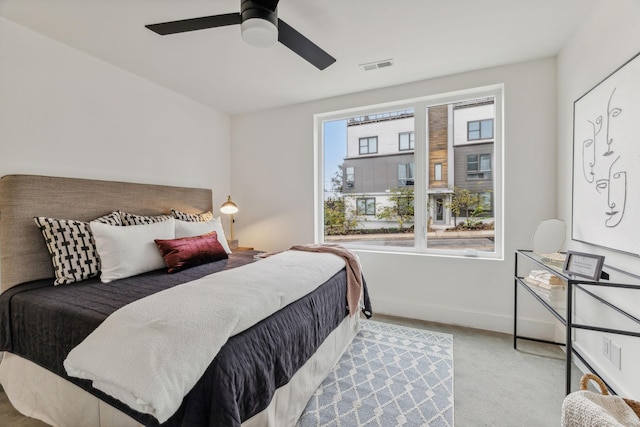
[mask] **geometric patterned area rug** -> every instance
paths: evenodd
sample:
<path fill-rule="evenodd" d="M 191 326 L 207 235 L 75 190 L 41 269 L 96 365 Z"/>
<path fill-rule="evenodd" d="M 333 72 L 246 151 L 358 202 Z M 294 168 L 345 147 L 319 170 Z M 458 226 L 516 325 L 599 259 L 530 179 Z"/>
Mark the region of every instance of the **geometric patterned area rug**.
<path fill-rule="evenodd" d="M 297 427 L 354 426 L 411 426 L 450 427 L 454 426 L 453 401 L 453 335 L 377 322 L 361 321 L 361 329 L 337 364 L 312 397 L 298 422 Z"/>

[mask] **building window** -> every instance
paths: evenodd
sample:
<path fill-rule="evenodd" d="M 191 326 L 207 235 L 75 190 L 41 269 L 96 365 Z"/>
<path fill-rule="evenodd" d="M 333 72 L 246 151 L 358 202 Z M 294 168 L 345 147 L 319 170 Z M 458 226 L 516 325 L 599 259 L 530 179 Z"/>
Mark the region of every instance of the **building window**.
<path fill-rule="evenodd" d="M 401 132 L 403 133 L 399 133 L 399 150 L 401 151 L 414 150 L 415 146 L 414 137 L 414 132 Z"/>
<path fill-rule="evenodd" d="M 368 154 L 373 154 L 378 152 L 378 136 L 372 137 L 359 138 L 359 155 Z"/>
<path fill-rule="evenodd" d="M 376 211 L 376 198 L 357 198 L 356 201 L 356 211 L 357 215 L 375 215 Z"/>
<path fill-rule="evenodd" d="M 345 170 L 345 180 L 346 188 L 353 188 L 355 183 L 355 174 L 354 167 L 346 167 Z"/>
<path fill-rule="evenodd" d="M 409 186 L 414 186 L 414 163 L 407 163 L 405 164 L 398 164 L 398 187 Z"/>
<path fill-rule="evenodd" d="M 486 120 L 468 121 L 467 126 L 468 140 L 471 141 L 476 140 L 493 139 L 493 119 L 484 119 Z"/>
<path fill-rule="evenodd" d="M 467 179 L 487 179 L 491 178 L 491 154 L 468 154 L 467 157 Z"/>
<path fill-rule="evenodd" d="M 442 179 L 442 163 L 438 163 L 434 164 L 434 181 L 441 181 Z"/>
<path fill-rule="evenodd" d="M 482 192 L 478 194 L 478 199 L 479 203 L 482 207 L 485 212 L 490 212 L 493 206 L 491 193 L 489 192 Z"/>

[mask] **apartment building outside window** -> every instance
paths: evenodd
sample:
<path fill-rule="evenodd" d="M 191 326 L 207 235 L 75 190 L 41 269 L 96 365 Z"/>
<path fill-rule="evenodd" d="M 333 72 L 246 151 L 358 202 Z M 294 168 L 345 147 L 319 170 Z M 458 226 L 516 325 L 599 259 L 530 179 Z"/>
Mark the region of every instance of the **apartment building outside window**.
<path fill-rule="evenodd" d="M 320 218 L 316 238 L 318 242 L 338 242 L 348 247 L 372 250 L 485 256 L 502 257 L 502 183 L 502 135 L 497 130 L 502 128 L 502 85 L 451 95 L 433 96 L 404 104 L 396 103 L 392 106 L 372 106 L 347 112 L 320 114 L 315 117 L 318 133 L 318 168 L 325 177 L 319 176 L 318 182 L 325 182 L 325 187 L 318 190 L 321 209 L 316 213 Z M 329 218 L 338 224 L 327 224 L 322 218 Z M 326 179 L 334 175 L 340 179 Z M 459 239 L 455 235 L 467 236 Z"/>

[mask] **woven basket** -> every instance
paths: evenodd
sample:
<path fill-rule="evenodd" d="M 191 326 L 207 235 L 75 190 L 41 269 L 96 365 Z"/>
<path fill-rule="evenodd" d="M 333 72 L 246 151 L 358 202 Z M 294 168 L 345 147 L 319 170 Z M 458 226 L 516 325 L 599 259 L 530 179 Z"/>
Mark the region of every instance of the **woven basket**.
<path fill-rule="evenodd" d="M 561 427 L 640 427 L 640 402 L 610 395 L 604 382 L 594 374 L 586 374 L 581 378 L 580 385 L 581 390 L 568 394 L 564 400 L 562 410 Z M 587 390 L 588 380 L 592 380 L 598 384 L 601 394 L 595 393 Z"/>
<path fill-rule="evenodd" d="M 597 383 L 600 389 L 601 394 L 605 396 L 609 394 L 608 390 L 603 380 L 599 377 L 595 375 L 590 373 L 585 373 L 582 377 L 580 381 L 580 390 L 587 390 L 589 380 L 592 380 Z M 624 402 L 634 411 L 636 415 L 640 418 L 640 402 L 631 399 L 623 398 Z"/>

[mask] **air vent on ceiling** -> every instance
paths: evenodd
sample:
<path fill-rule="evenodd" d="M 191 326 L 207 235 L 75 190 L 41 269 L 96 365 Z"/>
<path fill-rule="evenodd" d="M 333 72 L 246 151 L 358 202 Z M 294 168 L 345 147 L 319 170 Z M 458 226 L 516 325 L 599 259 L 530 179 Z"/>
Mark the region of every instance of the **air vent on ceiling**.
<path fill-rule="evenodd" d="M 383 60 L 370 63 L 362 64 L 358 65 L 365 71 L 369 71 L 378 69 L 392 66 L 393 64 L 393 60 L 391 59 L 385 59 L 387 60 Z"/>

